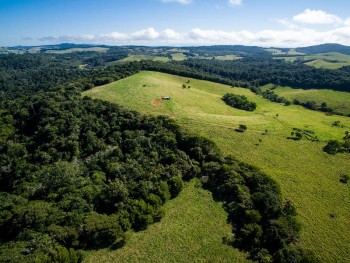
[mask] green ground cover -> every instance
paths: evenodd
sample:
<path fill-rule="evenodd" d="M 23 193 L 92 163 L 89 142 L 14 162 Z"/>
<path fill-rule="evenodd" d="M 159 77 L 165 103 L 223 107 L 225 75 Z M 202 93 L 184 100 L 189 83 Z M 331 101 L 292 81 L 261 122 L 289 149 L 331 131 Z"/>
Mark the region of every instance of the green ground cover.
<path fill-rule="evenodd" d="M 167 57 L 159 56 L 141 55 L 130 55 L 129 53 L 128 57 L 125 58 L 121 61 L 139 61 L 144 60 L 161 61 L 165 62 L 169 61 L 169 58 Z"/>
<path fill-rule="evenodd" d="M 328 106 L 332 108 L 337 112 L 342 113 L 346 115 L 350 114 L 350 93 L 330 90 L 320 90 L 312 89 L 308 90 L 300 89 L 295 89 L 288 87 L 280 87 L 280 86 L 273 90 L 278 95 L 286 98 L 291 101 L 296 99 L 303 103 L 313 100 L 315 101 L 317 105 L 321 105 L 324 102 L 326 102 Z M 272 85 L 267 85 L 261 88 L 265 90 L 272 87 Z"/>
<path fill-rule="evenodd" d="M 60 54 L 64 54 L 76 52 L 92 51 L 97 52 L 106 52 L 110 49 L 109 48 L 101 47 L 93 47 L 89 48 L 73 48 L 58 50 L 48 50 L 44 53 Z"/>
<path fill-rule="evenodd" d="M 89 255 L 84 262 L 195 262 L 248 262 L 244 254 L 222 242 L 222 238 L 231 232 L 231 226 L 225 222 L 227 215 L 220 203 L 214 202 L 210 192 L 202 189 L 199 180 L 194 180 L 185 184 L 184 188 L 178 197 L 165 204 L 165 215 L 160 222 L 152 225 L 146 230 L 139 232 L 132 232 L 128 233 L 128 240 L 125 246 L 118 250 L 113 250 L 103 249 Z"/>
<path fill-rule="evenodd" d="M 84 95 L 117 103 L 146 114 L 166 115 L 177 120 L 183 127 L 191 132 L 205 136 L 216 142 L 225 154 L 231 154 L 240 160 L 256 166 L 276 180 L 280 184 L 282 192 L 285 198 L 290 200 L 296 205 L 303 228 L 301 235 L 301 243 L 304 248 L 313 250 L 323 262 L 350 262 L 350 236 L 349 225 L 350 211 L 349 207 L 350 195 L 349 186 L 339 182 L 339 176 L 350 172 L 350 155 L 340 154 L 333 156 L 323 153 L 322 148 L 329 139 L 341 139 L 346 131 L 350 129 L 350 118 L 338 116 L 327 116 L 323 113 L 305 109 L 300 106 L 286 106 L 268 101 L 246 89 L 231 87 L 206 81 L 185 78 L 154 72 L 145 71 L 125 79 L 86 91 Z M 223 103 L 221 97 L 227 93 L 232 93 L 245 96 L 257 104 L 257 109 L 253 113 L 232 108 Z M 312 142 L 304 139 L 297 141 L 287 139 L 290 135 L 293 128 L 307 129 L 314 131 L 320 141 Z M 248 129 L 243 134 L 233 131 L 241 124 L 247 125 Z M 335 121 L 339 121 L 344 127 L 331 127 Z M 170 96 L 172 100 L 166 101 L 161 100 L 161 96 Z M 343 103 L 350 103 L 349 97 L 344 97 Z M 182 88 L 183 84 L 188 85 L 192 88 Z"/>

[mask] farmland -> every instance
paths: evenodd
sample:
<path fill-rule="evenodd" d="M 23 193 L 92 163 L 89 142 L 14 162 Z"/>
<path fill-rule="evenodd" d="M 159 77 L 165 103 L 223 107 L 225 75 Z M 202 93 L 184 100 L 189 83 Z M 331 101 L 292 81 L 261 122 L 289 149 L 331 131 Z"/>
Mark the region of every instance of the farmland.
<path fill-rule="evenodd" d="M 289 56 L 283 57 L 276 57 L 278 58 L 282 58 L 286 61 L 293 62 L 297 60 L 306 62 L 304 64 L 317 68 L 332 69 L 338 69 L 345 66 L 349 66 L 350 64 L 350 56 L 345 54 L 343 54 L 336 52 L 329 52 L 327 53 L 323 53 L 311 55 L 304 55 L 296 54 L 294 55 L 290 54 Z M 273 53 L 276 55 L 282 55 L 279 53 Z"/>
<path fill-rule="evenodd" d="M 276 180 L 280 185 L 284 198 L 291 200 L 296 206 L 303 227 L 301 235 L 301 243 L 304 248 L 310 249 L 326 262 L 347 262 L 350 258 L 350 235 L 348 229 L 350 213 L 348 206 L 350 197 L 349 186 L 339 183 L 339 175 L 347 173 L 350 169 L 349 155 L 343 154 L 331 156 L 321 150 L 329 139 L 341 139 L 346 130 L 350 130 L 350 118 L 338 116 L 327 116 L 323 113 L 307 110 L 299 106 L 285 106 L 265 100 L 246 89 L 236 88 L 214 83 L 159 73 L 145 71 L 125 79 L 87 91 L 84 95 L 117 103 L 129 108 L 147 114 L 160 115 L 166 115 L 177 120 L 181 126 L 193 133 L 200 134 L 214 141 L 225 154 L 231 154 L 240 160 L 256 166 Z M 257 105 L 257 110 L 253 112 L 248 112 L 231 108 L 220 101 L 223 95 L 230 92 L 239 95 L 245 95 L 250 101 L 254 101 Z M 312 130 L 316 134 L 320 141 L 316 142 L 305 140 L 296 141 L 288 139 L 293 128 Z M 171 100 L 152 105 L 153 101 L 163 96 L 170 96 Z M 249 128 L 243 133 L 238 133 L 234 131 L 240 124 L 245 124 Z M 331 127 L 335 121 L 339 121 L 343 127 Z M 340 103 L 349 104 L 349 97 L 344 97 Z M 184 83 L 188 88 L 183 88 Z M 338 100 L 333 102 L 338 105 Z"/>

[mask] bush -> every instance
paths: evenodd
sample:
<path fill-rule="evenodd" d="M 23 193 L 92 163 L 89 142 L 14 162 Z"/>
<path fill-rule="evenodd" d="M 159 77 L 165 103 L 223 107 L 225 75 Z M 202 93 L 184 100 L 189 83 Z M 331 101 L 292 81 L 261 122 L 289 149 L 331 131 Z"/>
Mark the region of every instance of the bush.
<path fill-rule="evenodd" d="M 342 174 L 340 177 L 339 181 L 342 183 L 347 184 L 350 179 L 350 176 L 346 174 Z"/>

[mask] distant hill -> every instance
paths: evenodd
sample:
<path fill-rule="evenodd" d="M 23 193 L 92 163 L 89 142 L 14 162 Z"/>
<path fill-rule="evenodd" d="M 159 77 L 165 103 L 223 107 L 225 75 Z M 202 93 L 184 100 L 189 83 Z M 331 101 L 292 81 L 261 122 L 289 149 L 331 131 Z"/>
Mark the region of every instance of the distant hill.
<path fill-rule="evenodd" d="M 299 52 L 304 53 L 308 55 L 316 54 L 321 53 L 336 52 L 348 55 L 350 55 L 350 47 L 338 44 L 320 44 L 322 45 L 318 45 L 306 47 L 296 48 L 296 51 Z"/>
<path fill-rule="evenodd" d="M 183 47 L 183 49 L 187 49 L 191 51 L 190 52 L 199 54 L 200 55 L 204 55 L 208 54 L 215 55 L 226 55 L 234 53 L 234 54 L 241 55 L 246 54 L 259 55 L 263 54 L 266 55 L 270 54 L 264 48 L 256 46 L 233 45 L 215 45 L 213 46 L 207 46 L 187 47 Z"/>

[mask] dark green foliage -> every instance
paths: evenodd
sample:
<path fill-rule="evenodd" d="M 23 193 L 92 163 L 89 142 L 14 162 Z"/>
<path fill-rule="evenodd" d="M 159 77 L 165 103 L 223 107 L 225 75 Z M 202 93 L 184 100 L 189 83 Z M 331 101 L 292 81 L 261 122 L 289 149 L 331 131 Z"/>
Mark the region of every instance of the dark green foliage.
<path fill-rule="evenodd" d="M 254 111 L 256 108 L 256 103 L 248 101 L 247 97 L 243 95 L 238 95 L 227 93 L 222 98 L 223 101 L 228 105 L 235 108 L 244 110 L 249 111 Z"/>
<path fill-rule="evenodd" d="M 340 177 L 339 181 L 343 183 L 343 184 L 347 184 L 349 182 L 350 178 L 350 176 L 346 174 L 342 174 Z"/>
<path fill-rule="evenodd" d="M 7 125 L 10 132 L 2 135 L 0 143 L 0 180 L 1 184 L 0 201 L 1 211 L 0 215 L 1 253 L 19 253 L 21 258 L 24 250 L 32 246 L 24 258 L 29 259 L 40 254 L 43 262 L 65 262 L 72 257 L 69 249 L 85 249 L 111 246 L 125 243 L 124 232 L 131 228 L 144 229 L 151 223 L 159 221 L 163 214 L 162 205 L 169 199 L 178 195 L 183 185 L 182 177 L 195 176 L 198 169 L 183 149 L 201 161 L 215 159 L 217 154 L 210 141 L 200 138 L 185 136 L 173 121 L 164 117 L 145 117 L 138 114 L 108 103 L 80 97 L 79 93 L 67 90 L 63 92 L 53 92 L 39 93 L 33 96 L 6 102 L 7 111 L 2 111 L 0 117 L 2 125 Z M 49 240 L 49 247 L 37 248 L 38 240 Z M 180 149 L 180 144 L 190 148 Z"/>
<path fill-rule="evenodd" d="M 316 136 L 314 131 L 310 130 L 301 129 L 297 128 L 293 128 L 291 135 L 288 139 L 297 140 L 302 140 L 300 139 L 304 138 L 311 141 L 319 141 L 318 137 Z"/>
<path fill-rule="evenodd" d="M 231 158 L 227 158 L 226 161 L 206 163 L 202 170 L 204 175 L 209 177 L 206 185 L 214 194 L 216 198 L 224 202 L 226 210 L 229 215 L 229 220 L 233 226 L 235 237 L 233 244 L 241 249 L 250 253 L 252 259 L 262 262 L 303 262 L 304 255 L 302 250 L 292 248 L 299 237 L 300 225 L 296 217 L 296 210 L 290 201 L 283 202 L 281 195 L 280 189 L 274 181 L 251 166 L 240 163 Z M 291 261 L 292 258 L 296 259 Z"/>
<path fill-rule="evenodd" d="M 334 155 L 339 152 L 341 151 L 342 147 L 341 143 L 339 141 L 335 140 L 330 140 L 330 142 L 329 140 L 327 144 L 323 149 L 324 151 L 330 154 Z"/>
<path fill-rule="evenodd" d="M 246 125 L 242 124 L 240 124 L 238 129 L 235 129 L 236 132 L 241 132 L 242 133 L 246 131 L 248 127 Z"/>
<path fill-rule="evenodd" d="M 204 137 L 186 135 L 174 121 L 164 117 L 146 117 L 109 103 L 80 97 L 80 91 L 134 74 L 140 70 L 159 68 L 163 71 L 222 82 L 227 84 L 248 87 L 252 85 L 258 86 L 261 80 L 256 78 L 265 72 L 247 74 L 247 71 L 263 62 L 256 61 L 235 73 L 236 65 L 217 62 L 189 62 L 169 64 L 148 62 L 132 63 L 106 68 L 80 70 L 75 63 L 87 57 L 80 53 L 72 56 L 73 64 L 66 56 L 27 55 L 23 56 L 9 55 L 0 60 L 0 83 L 2 100 L 0 107 L 0 262 L 82 262 L 81 249 L 90 249 L 104 247 L 121 247 L 125 242 L 125 232 L 131 228 L 138 230 L 146 228 L 149 224 L 159 221 L 163 214 L 162 205 L 168 200 L 177 196 L 182 189 L 183 181 L 197 176 L 208 178 L 205 184 L 213 193 L 216 198 L 223 201 L 235 233 L 235 239 L 230 238 L 226 242 L 250 253 L 251 258 L 263 262 L 312 262 L 313 256 L 291 246 L 297 239 L 300 226 L 296 218 L 295 209 L 290 202 L 283 202 L 278 185 L 272 180 L 253 167 L 240 163 L 229 157 L 225 159 L 213 142 Z M 91 64 L 101 65 L 106 62 L 91 54 Z M 233 65 L 234 69 L 224 69 L 228 65 Z M 245 130 L 246 126 L 241 124 L 240 129 Z M 191 70 L 198 65 L 198 71 Z M 264 57 L 265 51 L 258 54 Z"/>
<path fill-rule="evenodd" d="M 279 97 L 272 89 L 270 89 L 261 93 L 261 94 L 264 98 L 269 100 L 273 102 L 282 103 L 283 103 L 287 106 L 291 104 L 291 102 L 287 100 L 287 99 L 283 97 Z"/>
<path fill-rule="evenodd" d="M 349 133 L 350 132 L 346 131 L 342 142 L 340 142 L 336 140 L 332 140 L 328 141 L 327 145 L 323 148 L 324 151 L 330 154 L 334 155 L 337 153 L 344 153 L 342 152 L 350 153 L 350 138 Z M 339 126 L 341 122 L 335 121 L 332 126 Z"/>

